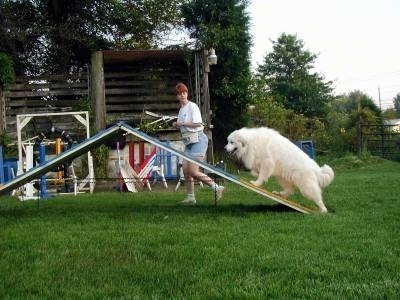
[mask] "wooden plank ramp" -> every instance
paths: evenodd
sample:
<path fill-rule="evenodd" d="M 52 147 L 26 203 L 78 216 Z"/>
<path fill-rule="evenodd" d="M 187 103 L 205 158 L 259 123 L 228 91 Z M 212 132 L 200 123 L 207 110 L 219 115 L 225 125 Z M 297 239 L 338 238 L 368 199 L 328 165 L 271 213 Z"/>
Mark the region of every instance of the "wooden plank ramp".
<path fill-rule="evenodd" d="M 263 188 L 256 186 L 245 180 L 239 178 L 221 169 L 214 166 L 198 160 L 194 158 L 187 155 L 181 151 L 175 149 L 165 143 L 146 134 L 124 123 L 120 123 L 121 129 L 138 137 L 150 143 L 171 153 L 189 161 L 198 165 L 204 169 L 243 187 L 257 193 L 274 201 L 289 207 L 297 211 L 308 214 L 316 211 L 297 203 L 282 197 L 267 190 Z"/>

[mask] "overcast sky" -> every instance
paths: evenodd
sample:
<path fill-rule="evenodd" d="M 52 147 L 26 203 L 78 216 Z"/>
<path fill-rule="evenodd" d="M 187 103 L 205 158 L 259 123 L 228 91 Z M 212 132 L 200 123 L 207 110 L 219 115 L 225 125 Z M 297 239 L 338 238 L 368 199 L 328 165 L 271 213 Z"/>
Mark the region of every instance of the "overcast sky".
<path fill-rule="evenodd" d="M 281 33 L 296 34 L 298 39 L 303 40 L 306 49 L 318 56 L 315 62 L 315 70 L 327 79 L 334 81 L 335 93 L 346 93 L 356 90 L 361 90 L 374 99 L 379 107 L 379 90 L 383 109 L 393 105 L 393 99 L 400 91 L 400 0 L 333 0 L 329 1 L 321 0 L 250 0 L 249 13 L 251 20 L 251 28 L 250 32 L 253 38 L 253 46 L 251 55 L 253 69 L 262 62 L 266 54 L 272 50 L 271 38 L 275 42 Z"/>

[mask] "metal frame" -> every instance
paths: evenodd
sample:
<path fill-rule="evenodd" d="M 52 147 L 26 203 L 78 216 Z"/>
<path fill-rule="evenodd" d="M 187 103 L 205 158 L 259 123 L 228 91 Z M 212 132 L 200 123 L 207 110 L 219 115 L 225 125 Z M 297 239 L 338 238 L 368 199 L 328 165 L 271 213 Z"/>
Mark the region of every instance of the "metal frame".
<path fill-rule="evenodd" d="M 71 115 L 86 128 L 86 137 L 90 139 L 89 115 L 88 111 L 81 111 L 77 112 L 71 112 L 49 113 L 25 114 L 20 114 L 16 116 L 17 124 L 17 130 L 18 152 L 18 168 L 17 175 L 24 173 L 23 152 L 21 132 L 26 125 L 34 118 L 38 117 L 61 116 Z M 90 151 L 87 152 L 88 158 L 88 174 L 86 178 L 79 187 L 81 190 L 88 182 L 90 187 L 90 193 L 93 193 L 95 181 L 94 179 L 93 160 L 92 156 Z"/>

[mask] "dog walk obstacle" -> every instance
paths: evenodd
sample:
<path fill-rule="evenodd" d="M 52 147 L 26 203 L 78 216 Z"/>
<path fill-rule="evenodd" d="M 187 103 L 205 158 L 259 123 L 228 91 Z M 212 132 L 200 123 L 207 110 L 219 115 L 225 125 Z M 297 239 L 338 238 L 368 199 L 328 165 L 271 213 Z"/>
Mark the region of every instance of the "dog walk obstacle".
<path fill-rule="evenodd" d="M 284 198 L 265 189 L 256 186 L 245 180 L 239 178 L 219 168 L 196 159 L 187 155 L 181 151 L 177 150 L 155 138 L 150 136 L 145 133 L 122 122 L 121 121 L 109 128 L 102 131 L 69 149 L 50 160 L 46 164 L 38 166 L 16 177 L 12 180 L 0 186 L 0 194 L 5 194 L 46 173 L 54 167 L 79 156 L 87 152 L 91 149 L 104 143 L 108 140 L 122 132 L 129 133 L 177 156 L 196 164 L 206 170 L 243 187 L 259 194 L 281 204 L 289 207 L 297 211 L 308 214 L 314 212 L 314 210 Z"/>

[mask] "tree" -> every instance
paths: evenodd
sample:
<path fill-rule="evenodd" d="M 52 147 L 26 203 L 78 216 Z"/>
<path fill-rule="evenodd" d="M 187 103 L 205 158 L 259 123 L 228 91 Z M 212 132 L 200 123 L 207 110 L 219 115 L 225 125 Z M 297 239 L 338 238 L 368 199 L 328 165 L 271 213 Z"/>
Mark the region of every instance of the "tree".
<path fill-rule="evenodd" d="M 277 41 L 272 41 L 273 45 L 273 51 L 267 54 L 262 65 L 258 65 L 257 76 L 264 78 L 270 95 L 280 102 L 287 108 L 292 109 L 297 113 L 310 117 L 316 116 L 321 117 L 326 114 L 326 105 L 333 100 L 332 89 L 332 81 L 324 82 L 324 77 L 316 73 L 312 73 L 313 63 L 318 56 L 304 49 L 304 44 L 302 40 L 297 39 L 296 35 L 289 35 L 284 33 L 279 37 Z"/>
<path fill-rule="evenodd" d="M 341 125 L 341 133 L 352 151 L 359 153 L 363 151 L 364 147 L 362 143 L 362 134 L 366 134 L 371 135 L 376 134 L 376 126 L 382 124 L 381 112 L 371 97 L 360 91 L 356 90 L 350 93 L 340 96 L 331 103 L 331 111 L 339 115 L 340 115 Z M 335 127 L 335 124 L 329 124 L 329 128 Z"/>
<path fill-rule="evenodd" d="M 40 48 L 40 33 L 35 29 L 39 27 L 40 17 L 36 7 L 29 1 L 2 1 L 0 4 L 0 51 L 6 54 L 13 60 L 15 72 L 17 74 L 23 74 L 26 69 L 34 69 L 34 62 L 37 55 L 41 53 Z"/>
<path fill-rule="evenodd" d="M 361 91 L 355 90 L 347 94 L 343 95 L 339 97 L 334 101 L 332 102 L 332 106 L 335 111 L 341 112 L 345 114 L 350 114 L 357 111 L 368 108 L 371 111 L 378 117 L 380 114 L 380 109 L 370 97 Z"/>
<path fill-rule="evenodd" d="M 162 33 L 180 22 L 178 7 L 181 1 L 177 0 L 72 0 L 29 0 L 21 1 L 5 0 L 0 3 L 0 51 L 4 52 L 15 59 L 17 74 L 24 74 L 58 73 L 85 68 L 88 62 L 92 51 L 114 48 L 125 49 L 145 48 L 154 47 L 159 37 Z"/>
<path fill-rule="evenodd" d="M 389 120 L 398 118 L 398 114 L 396 110 L 394 108 L 391 108 L 387 109 L 382 112 L 382 116 L 384 120 Z"/>
<path fill-rule="evenodd" d="M 15 79 L 15 74 L 12 59 L 11 61 L 10 57 L 5 54 L 0 52 L 0 91 L 4 85 L 7 84 L 13 83 Z"/>
<path fill-rule="evenodd" d="M 246 12 L 247 1 L 241 0 L 226 0 L 222 1 L 208 0 L 192 0 L 182 5 L 182 14 L 184 18 L 184 24 L 189 31 L 191 37 L 196 39 L 198 49 L 215 47 L 218 57 L 218 65 L 212 66 L 209 78 L 210 86 L 210 95 L 214 112 L 213 121 L 216 129 L 215 134 L 217 148 L 224 144 L 227 136 L 231 131 L 247 124 L 247 107 L 250 100 L 248 92 L 248 88 L 251 80 L 249 52 L 251 43 L 251 38 L 248 31 L 249 25 L 249 18 Z"/>
<path fill-rule="evenodd" d="M 396 109 L 397 115 L 398 116 L 400 117 L 400 94 L 399 92 L 393 100 L 394 107 L 395 111 Z"/>

